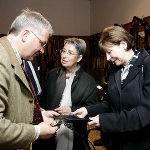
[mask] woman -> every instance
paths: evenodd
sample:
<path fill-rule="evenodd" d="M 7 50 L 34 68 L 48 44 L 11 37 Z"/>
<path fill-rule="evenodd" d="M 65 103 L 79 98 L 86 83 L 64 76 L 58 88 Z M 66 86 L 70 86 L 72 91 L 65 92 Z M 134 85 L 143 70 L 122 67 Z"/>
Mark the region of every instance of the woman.
<path fill-rule="evenodd" d="M 100 127 L 101 132 L 108 135 L 109 143 L 108 150 L 150 150 L 150 87 L 150 57 L 145 49 L 134 49 L 134 39 L 126 30 L 121 27 L 117 26 L 113 26 L 105 29 L 102 34 L 99 42 L 100 48 L 104 50 L 106 54 L 107 60 L 112 62 L 116 66 L 113 72 L 109 73 L 108 88 L 108 92 L 107 97 L 103 103 L 96 105 L 81 108 L 72 113 L 82 117 L 87 115 L 92 116 L 89 125 L 92 125 Z"/>
<path fill-rule="evenodd" d="M 64 41 L 64 46 L 62 50 L 60 51 L 61 55 L 61 61 L 62 67 L 53 69 L 49 72 L 48 77 L 46 84 L 46 89 L 44 90 L 42 102 L 43 104 L 42 106 L 46 109 L 50 110 L 54 110 L 61 114 L 61 113 L 65 114 L 69 114 L 79 108 L 84 106 L 88 106 L 94 104 L 96 104 L 98 101 L 96 89 L 96 84 L 94 78 L 92 77 L 83 70 L 79 64 L 79 63 L 82 59 L 82 58 L 86 51 L 86 44 L 84 40 L 76 38 L 69 38 Z M 56 134 L 56 149 L 59 150 L 70 150 L 74 149 L 75 150 L 79 149 L 84 150 L 85 148 L 83 141 L 83 140 L 80 135 L 74 134 L 74 136 L 73 137 L 73 132 L 62 124 Z M 84 135 L 86 132 L 86 124 L 84 123 L 82 124 L 74 124 L 74 128 L 79 134 Z"/>

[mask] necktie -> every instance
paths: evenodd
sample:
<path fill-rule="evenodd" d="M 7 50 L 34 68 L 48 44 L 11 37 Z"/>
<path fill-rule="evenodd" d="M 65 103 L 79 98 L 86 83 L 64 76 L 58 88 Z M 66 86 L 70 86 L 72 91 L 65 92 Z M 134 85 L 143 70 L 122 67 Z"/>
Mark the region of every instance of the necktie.
<path fill-rule="evenodd" d="M 25 69 L 31 81 L 34 88 L 34 90 L 37 96 L 38 94 L 38 89 L 34 78 L 30 67 L 27 61 L 24 61 L 24 63 Z"/>
<path fill-rule="evenodd" d="M 28 75 L 24 67 L 23 62 L 21 66 L 23 70 L 27 80 L 29 84 L 31 90 L 34 96 L 34 113 L 32 125 L 33 123 L 35 125 L 41 123 L 39 122 L 43 122 L 43 118 L 41 113 L 40 106 L 38 101 L 37 96 L 34 90 L 34 88 L 32 84 L 31 80 Z"/>

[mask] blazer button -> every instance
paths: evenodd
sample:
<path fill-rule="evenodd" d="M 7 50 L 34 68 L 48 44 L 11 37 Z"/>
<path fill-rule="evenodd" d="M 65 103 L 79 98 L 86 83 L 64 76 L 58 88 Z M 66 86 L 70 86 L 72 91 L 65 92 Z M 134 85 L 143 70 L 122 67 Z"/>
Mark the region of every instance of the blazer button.
<path fill-rule="evenodd" d="M 30 101 L 29 99 L 29 103 L 32 103 L 33 102 L 32 98 Z"/>

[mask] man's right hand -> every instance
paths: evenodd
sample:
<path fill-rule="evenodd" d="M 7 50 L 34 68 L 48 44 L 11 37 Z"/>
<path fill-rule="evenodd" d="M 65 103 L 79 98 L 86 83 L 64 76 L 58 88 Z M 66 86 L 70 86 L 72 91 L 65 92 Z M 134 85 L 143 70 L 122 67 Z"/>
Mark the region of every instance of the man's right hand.
<path fill-rule="evenodd" d="M 78 109 L 72 113 L 72 114 L 77 116 L 81 118 L 84 118 L 88 113 L 86 108 L 84 107 L 82 107 Z"/>
<path fill-rule="evenodd" d="M 47 139 L 53 136 L 57 130 L 58 130 L 59 126 L 52 127 L 51 125 L 44 123 L 46 122 L 42 122 L 38 125 L 40 128 L 40 133 L 39 138 L 42 139 Z"/>

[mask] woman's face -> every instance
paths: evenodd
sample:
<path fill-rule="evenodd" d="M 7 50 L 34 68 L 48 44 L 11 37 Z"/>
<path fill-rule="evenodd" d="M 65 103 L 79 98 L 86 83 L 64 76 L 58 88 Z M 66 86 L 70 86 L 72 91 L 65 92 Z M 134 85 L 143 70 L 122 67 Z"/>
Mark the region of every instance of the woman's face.
<path fill-rule="evenodd" d="M 61 62 L 62 66 L 66 68 L 67 69 L 72 69 L 76 68 L 78 62 L 82 59 L 82 55 L 78 55 L 76 48 L 71 44 L 67 43 L 64 45 L 64 47 L 61 54 Z"/>
<path fill-rule="evenodd" d="M 127 47 L 126 43 L 120 43 L 120 45 L 112 45 L 112 44 L 107 47 L 106 46 L 106 51 L 105 51 L 107 59 L 107 61 L 110 61 L 117 66 L 123 65 L 124 66 L 128 63 L 126 57 L 126 51 L 127 53 L 126 49 Z"/>

